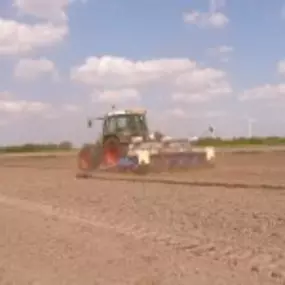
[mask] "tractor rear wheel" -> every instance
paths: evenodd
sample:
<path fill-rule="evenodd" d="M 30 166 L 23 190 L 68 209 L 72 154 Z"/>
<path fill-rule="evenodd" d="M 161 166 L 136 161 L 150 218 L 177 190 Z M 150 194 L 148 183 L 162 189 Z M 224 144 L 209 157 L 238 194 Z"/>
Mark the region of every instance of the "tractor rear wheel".
<path fill-rule="evenodd" d="M 107 166 L 116 166 L 119 161 L 119 160 L 122 156 L 122 150 L 120 142 L 118 138 L 111 136 L 113 137 L 109 137 L 104 143 L 103 150 L 103 163 Z"/>
<path fill-rule="evenodd" d="M 98 146 L 92 145 L 86 145 L 82 147 L 82 148 L 79 152 L 77 159 L 77 166 L 79 171 L 88 172 L 89 172 L 95 169 L 100 166 L 102 155 L 102 150 Z"/>

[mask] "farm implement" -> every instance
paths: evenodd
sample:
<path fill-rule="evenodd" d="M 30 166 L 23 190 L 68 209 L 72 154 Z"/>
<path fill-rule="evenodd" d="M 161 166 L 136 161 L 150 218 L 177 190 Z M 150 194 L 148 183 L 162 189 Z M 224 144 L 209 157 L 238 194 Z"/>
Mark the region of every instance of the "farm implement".
<path fill-rule="evenodd" d="M 173 171 L 212 166 L 215 160 L 215 149 L 212 147 L 199 147 L 195 146 L 195 141 L 188 139 L 175 139 L 168 137 L 160 136 L 156 133 L 150 134 L 146 118 L 146 110 L 113 110 L 102 117 L 88 120 L 88 127 L 92 127 L 94 119 L 103 121 L 102 128 L 102 136 L 96 143 L 84 145 L 79 152 L 77 157 L 78 177 L 87 177 L 95 171 L 118 172 L 130 172 L 138 174 L 143 174 Z"/>

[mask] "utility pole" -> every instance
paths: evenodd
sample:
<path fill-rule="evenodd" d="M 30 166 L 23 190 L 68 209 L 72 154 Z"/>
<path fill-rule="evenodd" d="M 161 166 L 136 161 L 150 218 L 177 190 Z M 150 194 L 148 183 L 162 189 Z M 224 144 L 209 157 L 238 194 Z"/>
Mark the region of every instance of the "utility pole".
<path fill-rule="evenodd" d="M 255 120 L 251 118 L 249 118 L 247 119 L 248 127 L 248 138 L 252 138 L 253 134 L 253 124 Z"/>

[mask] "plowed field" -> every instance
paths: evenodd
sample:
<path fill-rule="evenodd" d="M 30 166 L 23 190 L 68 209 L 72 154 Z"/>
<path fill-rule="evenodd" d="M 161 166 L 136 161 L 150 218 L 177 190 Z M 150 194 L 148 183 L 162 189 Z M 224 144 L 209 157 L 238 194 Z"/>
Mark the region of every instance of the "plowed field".
<path fill-rule="evenodd" d="M 40 158 L 16 157 L 1 157 L 0 162 L 0 284 L 81 285 L 108 284 L 112 285 L 121 284 L 153 285 L 160 284 L 174 285 L 178 284 L 197 285 L 232 284 L 253 285 L 285 284 L 285 153 L 271 153 L 253 154 L 220 154 L 216 169 L 197 170 L 184 173 L 153 175 L 147 178 L 156 181 L 123 181 L 121 176 L 116 176 L 117 180 L 108 180 L 105 174 L 100 179 L 75 180 L 76 171 L 74 157 L 52 157 Z M 169 180 L 175 180 L 175 184 L 170 184 Z"/>

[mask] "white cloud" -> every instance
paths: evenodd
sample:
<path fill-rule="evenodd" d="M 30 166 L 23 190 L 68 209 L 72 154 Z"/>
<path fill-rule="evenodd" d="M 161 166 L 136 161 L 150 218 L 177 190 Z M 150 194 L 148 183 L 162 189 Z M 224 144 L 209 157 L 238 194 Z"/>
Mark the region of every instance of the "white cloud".
<path fill-rule="evenodd" d="M 0 91 L 0 100 L 8 100 L 13 98 L 13 96 L 10 92 L 6 91 L 2 91 L 1 93 Z"/>
<path fill-rule="evenodd" d="M 209 54 L 213 55 L 222 54 L 226 54 L 231 53 L 235 50 L 234 49 L 232 46 L 224 45 L 220 45 L 222 46 L 218 46 L 213 48 L 208 49 Z"/>
<path fill-rule="evenodd" d="M 7 118 L 7 115 L 17 115 L 18 118 L 22 118 L 23 115 L 39 115 L 45 119 L 57 119 L 62 117 L 68 114 L 68 113 L 73 114 L 81 112 L 81 106 L 73 104 L 64 104 L 60 106 L 54 106 L 50 104 L 39 101 L 33 101 L 14 99 L 11 93 L 5 92 L 0 92 L 0 114 L 3 113 Z M 5 96 L 1 96 L 2 93 Z"/>
<path fill-rule="evenodd" d="M 194 10 L 195 11 L 187 12 L 189 13 L 184 13 L 183 18 L 185 23 L 192 24 L 196 25 L 201 28 L 210 28 L 208 27 L 217 28 L 222 28 L 226 26 L 229 22 L 229 20 L 227 16 L 221 12 L 210 12 L 212 13 L 205 12 L 205 13 Z"/>
<path fill-rule="evenodd" d="M 173 108 L 173 109 L 165 111 L 165 113 L 167 116 L 179 119 L 201 119 L 205 118 L 210 119 L 218 118 L 226 116 L 228 114 L 224 111 L 219 110 L 215 110 L 203 111 L 199 112 L 191 110 L 187 110 L 180 108 Z"/>
<path fill-rule="evenodd" d="M 78 105 L 68 104 L 64 104 L 66 105 L 63 105 L 62 109 L 67 112 L 74 113 L 78 113 L 81 109 Z"/>
<path fill-rule="evenodd" d="M 47 120 L 57 120 L 61 118 L 62 117 L 62 113 L 59 112 L 55 110 L 51 110 L 51 112 L 45 113 L 43 114 L 43 118 Z"/>
<path fill-rule="evenodd" d="M 67 18 L 65 11 L 70 1 L 66 0 L 14 0 L 14 4 L 13 6 L 17 8 L 21 14 L 22 13 L 27 14 L 35 16 L 39 18 L 55 21 L 65 21 Z"/>
<path fill-rule="evenodd" d="M 68 33 L 68 27 L 65 25 L 55 25 L 51 23 L 44 23 L 31 25 L 17 22 L 17 21 L 0 18 L 0 55 L 12 55 L 23 54 L 31 52 L 40 48 L 49 47 L 59 43 L 63 40 Z"/>
<path fill-rule="evenodd" d="M 285 84 L 279 84 L 275 85 L 265 84 L 267 85 L 260 86 L 247 90 L 240 94 L 239 99 L 242 101 L 250 100 L 265 99 L 272 99 L 285 98 Z"/>
<path fill-rule="evenodd" d="M 193 10 L 189 12 L 183 14 L 183 18 L 185 23 L 192 24 L 197 26 L 201 28 L 222 28 L 226 26 L 229 22 L 229 18 L 222 12 L 220 10 L 226 6 L 226 0 L 209 0 L 209 12 L 202 12 L 195 10 Z"/>
<path fill-rule="evenodd" d="M 93 102 L 107 102 L 112 103 L 125 101 L 134 100 L 136 101 L 140 99 L 140 95 L 138 91 L 135 89 L 130 88 L 128 89 L 106 90 L 105 90 L 101 92 L 95 91 L 91 94 Z"/>
<path fill-rule="evenodd" d="M 118 100 L 120 96 L 124 99 L 138 99 L 139 95 L 137 89 L 147 86 L 149 87 L 154 85 L 158 88 L 167 88 L 168 91 L 175 94 L 173 98 L 178 101 L 204 101 L 222 95 L 230 93 L 231 89 L 229 83 L 227 82 L 226 75 L 223 71 L 211 68 L 206 68 L 200 67 L 197 63 L 186 58 L 166 58 L 143 61 L 133 61 L 128 59 L 109 56 L 105 56 L 100 58 L 94 57 L 88 58 L 82 66 L 78 66 L 72 69 L 71 74 L 71 78 L 76 81 L 95 87 L 96 90 L 92 97 L 99 101 L 106 101 Z M 106 89 L 107 91 L 99 93 L 96 89 Z"/>
<path fill-rule="evenodd" d="M 230 53 L 234 51 L 234 48 L 232 46 L 222 45 L 224 46 L 220 46 L 218 49 L 220 53 Z"/>
<path fill-rule="evenodd" d="M 176 108 L 166 111 L 167 114 L 174 117 L 179 118 L 187 118 L 188 116 L 187 112 L 184 110 L 180 108 Z"/>
<path fill-rule="evenodd" d="M 15 68 L 14 73 L 15 77 L 17 77 L 26 80 L 33 80 L 38 78 L 44 74 L 50 74 L 54 79 L 58 78 L 58 74 L 54 63 L 51 61 L 45 58 L 34 59 L 24 58 L 26 59 L 21 59 L 17 64 Z"/>
<path fill-rule="evenodd" d="M 226 6 L 226 0 L 210 0 L 210 10 L 211 12 L 215 12 L 220 9 Z"/>
<path fill-rule="evenodd" d="M 225 111 L 215 110 L 211 110 L 207 112 L 204 115 L 204 117 L 209 118 L 217 118 L 224 117 L 228 115 Z"/>
<path fill-rule="evenodd" d="M 205 17 L 209 20 L 207 20 L 211 26 L 218 28 L 221 28 L 227 25 L 229 21 L 229 20 L 226 15 L 220 12 L 216 12 L 211 14 L 207 17 Z M 202 20 L 203 22 L 203 19 Z"/>
<path fill-rule="evenodd" d="M 195 94 L 184 92 L 176 92 L 172 94 L 172 98 L 174 102 L 178 102 L 193 103 L 203 103 L 207 102 L 209 98 L 205 96 L 204 95 L 204 94 L 197 93 Z"/>
<path fill-rule="evenodd" d="M 49 109 L 48 107 L 47 112 L 43 112 L 42 114 L 42 118 L 43 118 L 46 120 L 57 120 L 62 119 L 66 117 L 70 118 L 70 116 L 76 116 L 76 115 L 81 113 L 82 109 L 82 106 L 77 105 L 73 104 L 67 104 L 69 103 L 58 106 L 49 106 Z"/>
<path fill-rule="evenodd" d="M 47 104 L 37 101 L 16 100 L 15 100 L 0 100 L 0 112 L 11 113 L 40 113 L 50 108 L 51 107 Z"/>
<path fill-rule="evenodd" d="M 279 73 L 283 75 L 285 75 L 285 60 L 282 60 L 278 62 L 277 68 Z"/>
<path fill-rule="evenodd" d="M 0 123 L 0 127 L 2 127 L 7 125 L 10 123 L 6 120 L 2 120 L 1 118 Z"/>
<path fill-rule="evenodd" d="M 129 86 L 135 86 L 159 80 L 162 78 L 176 74 L 195 68 L 196 63 L 187 59 L 182 58 L 174 59 L 162 59 L 143 61 L 134 61 L 124 58 L 109 56 L 104 56 L 100 58 L 96 57 L 88 57 L 83 65 L 73 68 L 71 72 L 71 78 L 76 81 L 87 84 L 106 87 L 107 86 L 117 88 Z"/>
<path fill-rule="evenodd" d="M 233 53 L 234 49 L 232 46 L 225 45 L 221 45 L 213 48 L 209 48 L 207 51 L 207 53 L 208 55 L 219 59 L 223 62 L 228 62 L 230 58 L 230 54 Z"/>
<path fill-rule="evenodd" d="M 42 21 L 35 24 L 30 24 L 10 19 L 0 18 L 0 55 L 16 55 L 29 53 L 41 48 L 53 46 L 63 41 L 63 39 L 68 35 L 68 18 L 66 12 L 69 5 L 74 2 L 83 2 L 85 1 L 73 0 L 11 0 L 13 7 L 17 9 L 19 15 L 27 15 L 34 16 Z"/>
<path fill-rule="evenodd" d="M 187 102 L 198 102 L 202 103 L 210 100 L 217 97 L 230 94 L 232 92 L 232 88 L 227 80 L 226 73 L 220 70 L 210 68 L 196 69 L 187 73 L 180 75 L 176 80 L 177 91 L 173 93 L 172 97 L 174 101 Z"/>

